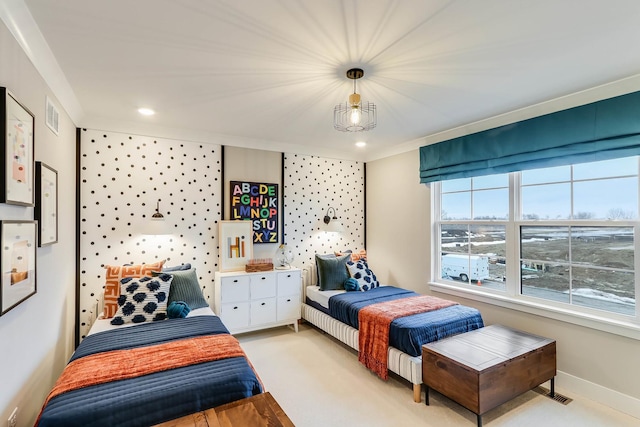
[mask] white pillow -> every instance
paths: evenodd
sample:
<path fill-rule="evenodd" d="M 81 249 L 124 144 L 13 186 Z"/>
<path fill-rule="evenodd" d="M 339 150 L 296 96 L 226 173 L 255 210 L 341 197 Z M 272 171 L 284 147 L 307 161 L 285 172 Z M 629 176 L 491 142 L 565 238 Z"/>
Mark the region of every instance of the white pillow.
<path fill-rule="evenodd" d="M 361 259 L 356 262 L 349 260 L 346 264 L 351 277 L 355 279 L 358 282 L 360 290 L 364 292 L 369 290 L 381 286 L 372 270 L 368 266 L 367 262 L 363 259 Z"/>
<path fill-rule="evenodd" d="M 161 274 L 155 277 L 127 278 L 121 279 L 121 284 L 120 295 L 117 301 L 118 306 L 117 311 L 111 322 L 112 325 L 121 325 L 125 323 L 139 323 L 151 321 L 165 320 L 167 317 L 167 304 L 171 282 L 173 281 L 173 276 L 169 274 Z"/>

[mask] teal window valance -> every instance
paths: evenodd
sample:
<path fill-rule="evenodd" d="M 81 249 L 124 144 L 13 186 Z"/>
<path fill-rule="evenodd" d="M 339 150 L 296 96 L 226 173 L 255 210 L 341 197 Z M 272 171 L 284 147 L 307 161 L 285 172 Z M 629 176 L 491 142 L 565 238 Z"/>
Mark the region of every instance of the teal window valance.
<path fill-rule="evenodd" d="M 557 112 L 426 146 L 420 147 L 420 178 L 422 183 L 564 165 L 626 157 L 640 154 L 640 91 L 616 97 Z"/>

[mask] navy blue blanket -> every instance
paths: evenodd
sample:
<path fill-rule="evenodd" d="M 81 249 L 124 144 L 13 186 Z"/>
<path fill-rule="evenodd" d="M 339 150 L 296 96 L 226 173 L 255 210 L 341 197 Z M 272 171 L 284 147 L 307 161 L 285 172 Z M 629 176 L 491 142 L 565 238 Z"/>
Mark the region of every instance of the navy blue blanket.
<path fill-rule="evenodd" d="M 81 357 L 105 351 L 111 351 L 153 345 L 180 339 L 192 337 L 230 333 L 218 316 L 195 316 L 190 318 L 180 318 L 170 319 L 160 322 L 152 322 L 144 323 L 134 326 L 105 331 L 87 336 L 76 350 L 68 363 Z"/>
<path fill-rule="evenodd" d="M 455 305 L 449 307 L 399 318 L 391 322 L 390 329 L 389 345 L 412 356 L 420 356 L 422 351 L 422 345 L 434 341 L 453 335 L 477 329 L 484 326 L 482 317 L 477 309 L 461 305 Z M 357 329 L 359 309 L 372 304 L 420 295 L 415 292 L 391 286 L 383 286 L 364 292 L 348 292 L 333 296 L 329 300 L 329 314 L 334 318 Z"/>
<path fill-rule="evenodd" d="M 50 400 L 42 413 L 39 426 L 142 426 L 156 424 L 254 395 L 263 391 L 260 383 L 246 358 L 234 357 L 150 374 L 139 377 L 86 387 L 61 394 Z M 86 337 L 73 355 L 72 360 L 92 354 L 119 349 L 142 347 L 190 337 L 229 333 L 217 316 L 197 316 L 198 317 L 153 322 L 99 333 Z M 157 357 L 171 357 L 171 355 L 159 353 Z"/>

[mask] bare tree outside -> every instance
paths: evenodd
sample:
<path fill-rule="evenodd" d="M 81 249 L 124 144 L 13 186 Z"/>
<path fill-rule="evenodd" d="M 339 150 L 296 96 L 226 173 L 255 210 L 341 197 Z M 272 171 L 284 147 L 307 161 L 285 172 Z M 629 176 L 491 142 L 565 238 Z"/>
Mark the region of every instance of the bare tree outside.
<path fill-rule="evenodd" d="M 634 219 L 635 215 L 634 213 L 630 211 L 626 211 L 620 208 L 611 208 L 607 213 L 607 218 L 611 220 L 627 220 Z"/>

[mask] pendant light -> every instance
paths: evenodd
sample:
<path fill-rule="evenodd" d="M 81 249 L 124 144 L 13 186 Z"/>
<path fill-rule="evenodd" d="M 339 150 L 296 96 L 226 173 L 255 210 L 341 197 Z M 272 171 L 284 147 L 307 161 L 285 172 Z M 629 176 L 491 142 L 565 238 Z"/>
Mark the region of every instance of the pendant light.
<path fill-rule="evenodd" d="M 352 68 L 347 71 L 346 76 L 353 80 L 354 88 L 354 93 L 349 96 L 348 102 L 336 105 L 334 109 L 334 128 L 339 131 L 348 132 L 368 131 L 376 127 L 377 123 L 377 116 L 375 104 L 361 100 L 361 96 L 357 93 L 356 80 L 361 78 L 364 74 L 363 70 L 359 68 Z"/>

